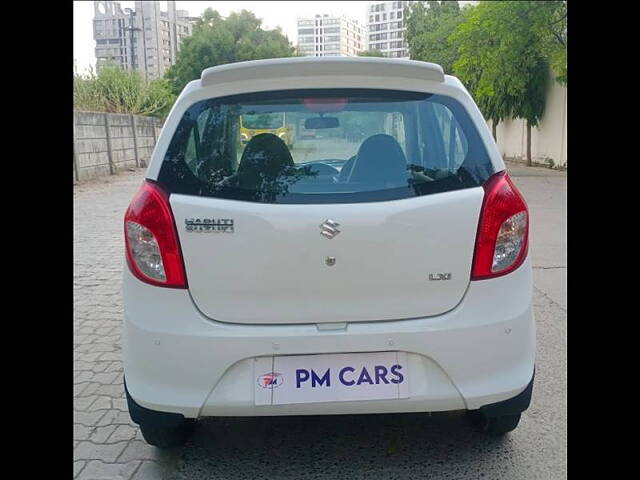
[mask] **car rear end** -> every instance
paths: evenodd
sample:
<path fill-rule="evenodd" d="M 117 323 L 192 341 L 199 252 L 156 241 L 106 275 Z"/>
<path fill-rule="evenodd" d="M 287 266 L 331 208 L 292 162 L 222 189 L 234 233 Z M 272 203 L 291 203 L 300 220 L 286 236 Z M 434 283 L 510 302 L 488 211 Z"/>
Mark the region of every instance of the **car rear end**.
<path fill-rule="evenodd" d="M 190 419 L 209 416 L 288 415 L 422 412 L 464 410 L 478 413 L 484 430 L 508 431 L 530 401 L 535 351 L 530 260 L 528 254 L 528 213 L 525 201 L 510 179 L 482 116 L 459 80 L 443 75 L 441 67 L 421 62 L 368 58 L 297 58 L 247 62 L 210 68 L 185 88 L 165 123 L 144 182 L 125 216 L 127 267 L 124 274 L 125 330 L 124 334 L 125 376 L 132 417 L 144 428 L 153 418 Z M 244 145 L 238 139 L 240 116 L 286 114 L 302 131 L 304 124 L 324 128 L 322 138 L 295 150 L 268 134 L 255 137 Z M 501 426 L 488 420 L 502 418 Z"/>

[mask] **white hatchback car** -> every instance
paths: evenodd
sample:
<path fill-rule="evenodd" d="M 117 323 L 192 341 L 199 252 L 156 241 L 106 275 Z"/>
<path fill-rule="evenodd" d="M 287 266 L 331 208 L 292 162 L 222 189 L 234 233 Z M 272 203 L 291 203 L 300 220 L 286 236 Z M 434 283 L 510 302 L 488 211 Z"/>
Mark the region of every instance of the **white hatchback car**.
<path fill-rule="evenodd" d="M 498 435 L 513 430 L 530 402 L 534 376 L 535 330 L 532 309 L 532 274 L 528 248 L 528 211 L 525 201 L 511 181 L 481 113 L 462 83 L 434 64 L 399 59 L 306 57 L 243 62 L 209 68 L 186 86 L 170 112 L 156 146 L 144 181 L 124 217 L 127 268 L 124 273 L 124 368 L 129 412 L 149 444 L 167 448 L 184 442 L 196 419 L 211 416 L 252 416 L 467 411 L 479 430 Z M 283 133 L 295 139 L 293 149 L 285 145 Z M 249 132 L 240 137 L 250 125 L 264 132 Z"/>

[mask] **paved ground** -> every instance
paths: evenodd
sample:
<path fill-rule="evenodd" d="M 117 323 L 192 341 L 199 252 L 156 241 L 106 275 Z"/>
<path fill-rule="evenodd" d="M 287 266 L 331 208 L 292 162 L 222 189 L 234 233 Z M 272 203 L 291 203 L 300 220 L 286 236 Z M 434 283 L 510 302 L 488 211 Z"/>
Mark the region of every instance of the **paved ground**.
<path fill-rule="evenodd" d="M 526 411 L 517 430 L 502 440 L 489 439 L 472 431 L 461 417 L 454 415 L 396 415 L 231 419 L 211 419 L 201 422 L 187 447 L 164 453 L 146 445 L 128 416 L 123 396 L 120 336 L 122 308 L 120 291 L 123 251 L 121 227 L 124 210 L 141 181 L 143 172 L 128 173 L 74 187 L 74 479 L 241 479 L 268 478 L 309 479 L 371 478 L 380 479 L 422 478 L 443 479 L 565 479 L 566 473 L 566 174 L 545 169 L 509 167 L 529 203 L 532 219 L 531 239 L 535 281 L 534 299 L 538 334 L 537 374 L 532 406 Z"/>

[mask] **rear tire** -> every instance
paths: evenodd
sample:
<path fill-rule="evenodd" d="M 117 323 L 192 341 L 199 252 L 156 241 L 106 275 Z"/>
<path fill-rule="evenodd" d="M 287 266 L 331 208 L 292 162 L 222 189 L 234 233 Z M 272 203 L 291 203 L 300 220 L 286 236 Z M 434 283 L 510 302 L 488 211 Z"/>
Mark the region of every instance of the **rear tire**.
<path fill-rule="evenodd" d="M 185 419 L 184 422 L 176 426 L 164 426 L 148 424 L 143 424 L 139 425 L 143 436 L 146 442 L 151 445 L 161 448 L 171 448 L 184 445 L 191 435 L 195 425 L 195 420 L 191 419 Z"/>
<path fill-rule="evenodd" d="M 519 423 L 521 417 L 520 413 L 512 415 L 506 415 L 494 417 L 488 417 L 477 410 L 468 412 L 469 419 L 476 430 L 480 432 L 493 436 L 501 436 L 514 430 Z"/>

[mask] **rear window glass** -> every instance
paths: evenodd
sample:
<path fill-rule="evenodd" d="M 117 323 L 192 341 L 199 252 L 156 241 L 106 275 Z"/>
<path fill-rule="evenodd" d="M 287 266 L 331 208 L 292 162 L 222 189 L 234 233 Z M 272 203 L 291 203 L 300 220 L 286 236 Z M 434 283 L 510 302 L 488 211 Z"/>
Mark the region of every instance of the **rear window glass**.
<path fill-rule="evenodd" d="M 167 150 L 158 180 L 174 193 L 267 203 L 342 203 L 392 200 L 479 186 L 494 172 L 490 159 L 475 127 L 464 108 L 453 98 L 431 94 L 369 89 L 318 89 L 264 92 L 209 99 L 195 103 L 183 115 Z"/>

